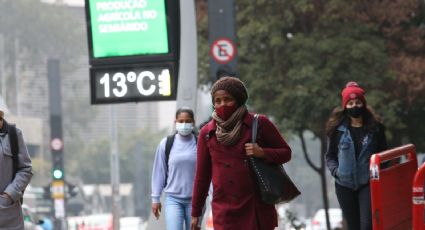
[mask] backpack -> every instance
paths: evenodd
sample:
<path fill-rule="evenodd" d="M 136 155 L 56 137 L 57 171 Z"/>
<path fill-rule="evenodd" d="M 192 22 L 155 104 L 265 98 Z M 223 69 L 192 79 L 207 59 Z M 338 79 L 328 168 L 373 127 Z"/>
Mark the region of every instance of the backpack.
<path fill-rule="evenodd" d="M 168 176 L 168 166 L 169 158 L 172 146 L 174 142 L 176 133 L 171 135 L 167 136 L 165 148 L 165 152 L 166 170 L 165 183 L 164 188 L 167 182 Z M 195 137 L 195 141 L 197 144 L 197 135 L 194 133 L 193 133 Z"/>
<path fill-rule="evenodd" d="M 9 124 L 8 127 L 9 139 L 12 153 L 13 167 L 13 175 L 12 180 L 14 179 L 18 170 L 19 166 L 19 158 L 18 153 L 19 155 L 19 149 L 17 133 L 15 124 Z M 23 202 L 23 195 L 20 199 L 21 205 Z"/>

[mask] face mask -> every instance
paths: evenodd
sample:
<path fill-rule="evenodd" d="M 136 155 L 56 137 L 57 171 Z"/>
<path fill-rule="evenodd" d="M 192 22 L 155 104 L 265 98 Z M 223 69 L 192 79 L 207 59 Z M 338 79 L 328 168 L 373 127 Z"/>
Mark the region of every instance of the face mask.
<path fill-rule="evenodd" d="M 189 135 L 193 130 L 193 128 L 194 128 L 192 123 L 178 123 L 177 121 L 176 126 L 176 130 L 180 135 L 185 136 Z"/>
<path fill-rule="evenodd" d="M 364 111 L 364 107 L 362 107 L 364 106 L 360 107 L 355 106 L 351 108 L 346 108 L 346 112 L 348 116 L 355 118 L 358 118 L 363 115 Z"/>
<path fill-rule="evenodd" d="M 224 120 L 228 120 L 231 116 L 237 109 L 238 108 L 236 104 L 231 105 L 233 106 L 228 106 L 224 105 L 220 107 L 215 109 L 216 114 L 222 119 Z"/>

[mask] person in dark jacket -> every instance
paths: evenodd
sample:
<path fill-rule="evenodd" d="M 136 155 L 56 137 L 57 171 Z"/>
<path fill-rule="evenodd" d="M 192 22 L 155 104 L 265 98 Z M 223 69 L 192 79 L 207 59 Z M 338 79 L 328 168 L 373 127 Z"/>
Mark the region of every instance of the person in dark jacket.
<path fill-rule="evenodd" d="M 387 149 L 387 144 L 384 125 L 379 121 L 371 108 L 366 105 L 365 92 L 356 82 L 349 82 L 343 90 L 341 94 L 342 98 L 342 108 L 336 108 L 332 113 L 327 123 L 326 130 L 328 137 L 328 147 L 326 155 L 327 166 L 335 180 L 335 187 L 337 198 L 348 226 L 348 230 L 365 230 L 372 229 L 371 200 L 370 196 L 369 175 L 369 161 L 372 154 L 383 151 Z"/>
<path fill-rule="evenodd" d="M 248 112 L 245 104 L 248 98 L 248 94 L 243 82 L 234 77 L 223 77 L 214 83 L 211 92 L 214 108 L 212 115 L 213 119 L 201 129 L 198 139 L 197 161 L 195 179 L 192 200 L 192 229 L 198 226 L 211 180 L 213 187 L 212 203 L 213 225 L 215 230 L 233 230 L 237 229 L 252 230 L 273 230 L 277 225 L 277 214 L 274 206 L 263 202 L 253 174 L 248 163 L 249 156 L 261 158 L 270 163 L 279 164 L 288 162 L 291 157 L 291 150 L 273 123 L 263 115 L 259 116 L 257 143 L 252 144 L 251 137 L 253 114 Z"/>

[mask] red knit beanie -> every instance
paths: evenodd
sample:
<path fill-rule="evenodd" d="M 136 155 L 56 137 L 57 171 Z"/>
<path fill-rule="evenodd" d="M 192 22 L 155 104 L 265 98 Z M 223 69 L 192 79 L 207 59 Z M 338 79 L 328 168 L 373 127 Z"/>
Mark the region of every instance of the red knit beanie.
<path fill-rule="evenodd" d="M 360 88 L 358 84 L 356 82 L 352 81 L 351 81 L 347 83 L 345 88 L 343 89 L 341 93 L 342 99 L 342 108 L 345 109 L 347 102 L 353 99 L 358 99 L 362 101 L 365 107 L 366 105 L 366 101 L 364 96 L 365 92 L 362 88 Z"/>

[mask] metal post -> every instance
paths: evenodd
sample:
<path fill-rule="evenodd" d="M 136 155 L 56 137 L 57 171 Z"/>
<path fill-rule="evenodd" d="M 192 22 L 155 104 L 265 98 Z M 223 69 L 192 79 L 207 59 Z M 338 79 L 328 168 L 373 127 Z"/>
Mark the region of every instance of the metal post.
<path fill-rule="evenodd" d="M 21 99 L 20 92 L 20 60 L 19 45 L 19 41 L 16 37 L 14 41 L 15 62 L 14 70 L 15 80 L 15 87 L 16 107 L 16 114 L 19 118 L 22 114 L 21 113 L 20 103 Z"/>
<path fill-rule="evenodd" d="M 49 104 L 51 136 L 50 144 L 52 156 L 52 166 L 53 170 L 59 170 L 63 173 L 57 176 L 53 175 L 51 186 L 54 209 L 54 228 L 60 230 L 65 229 L 66 210 L 65 183 L 64 165 L 63 158 L 63 146 L 62 123 L 61 93 L 60 76 L 60 61 L 57 59 L 49 59 L 47 63 L 47 69 L 49 93 Z"/>
<path fill-rule="evenodd" d="M 184 106 L 190 107 L 196 112 L 197 81 L 197 48 L 196 25 L 195 5 L 193 0 L 182 0 L 180 3 L 181 34 L 180 43 L 180 62 L 179 75 L 177 94 L 177 108 Z"/>
<path fill-rule="evenodd" d="M 114 105 L 110 105 L 110 121 L 111 143 L 111 154 L 110 158 L 111 170 L 111 178 L 112 200 L 113 227 L 114 230 L 119 230 L 120 212 L 120 194 L 119 190 L 120 184 L 119 161 L 118 137 L 117 130 L 116 109 Z"/>
<path fill-rule="evenodd" d="M 1 86 L 1 95 L 6 102 L 6 77 L 4 67 L 5 69 L 5 60 L 6 56 L 5 51 L 5 47 L 4 40 L 5 42 L 4 35 L 2 34 L 0 34 L 0 68 Z"/>
<path fill-rule="evenodd" d="M 234 0 L 208 0 L 208 25 L 209 33 L 210 55 L 210 71 L 212 83 L 216 80 L 218 70 L 221 69 L 231 72 L 236 72 L 237 66 L 237 55 L 236 38 L 234 6 Z"/>

